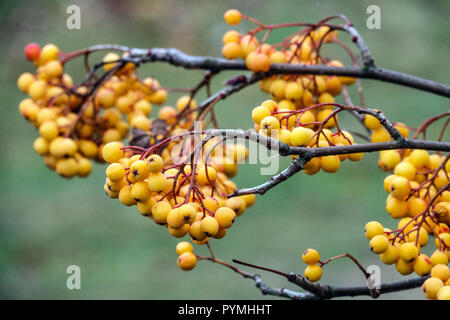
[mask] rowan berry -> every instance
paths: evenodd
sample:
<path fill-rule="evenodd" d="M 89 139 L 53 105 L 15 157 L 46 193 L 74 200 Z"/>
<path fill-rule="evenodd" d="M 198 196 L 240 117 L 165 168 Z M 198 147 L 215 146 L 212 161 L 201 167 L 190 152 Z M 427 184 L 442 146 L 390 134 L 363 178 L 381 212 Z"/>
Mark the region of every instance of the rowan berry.
<path fill-rule="evenodd" d="M 178 208 L 179 213 L 185 223 L 191 223 L 193 222 L 197 215 L 197 211 L 195 207 L 191 204 L 184 204 Z"/>
<path fill-rule="evenodd" d="M 25 46 L 24 51 L 27 60 L 31 61 L 35 61 L 39 59 L 40 54 L 41 50 L 40 46 L 36 43 L 30 43 Z"/>
<path fill-rule="evenodd" d="M 406 201 L 398 199 L 390 195 L 389 195 L 386 201 L 386 210 L 394 219 L 401 218 L 405 217 L 408 213 L 408 205 Z"/>
<path fill-rule="evenodd" d="M 433 300 L 437 298 L 437 294 L 440 289 L 444 286 L 444 283 L 440 279 L 433 277 L 431 277 L 424 282 L 422 286 L 422 290 L 425 296 L 429 299 Z"/>
<path fill-rule="evenodd" d="M 390 136 L 388 131 L 383 127 L 373 131 L 371 137 L 371 142 L 373 143 L 386 142 L 391 140 L 391 136 Z"/>
<path fill-rule="evenodd" d="M 206 239 L 207 239 L 207 237 L 203 231 L 202 232 L 201 225 L 202 221 L 194 221 L 190 226 L 189 233 L 192 239 L 200 242 Z"/>
<path fill-rule="evenodd" d="M 447 265 L 443 264 L 438 264 L 434 266 L 433 266 L 431 270 L 431 276 L 434 277 L 441 279 L 443 282 L 447 282 L 450 278 L 450 270 Z"/>
<path fill-rule="evenodd" d="M 76 175 L 80 177 L 87 177 L 92 171 L 92 166 L 91 162 L 87 159 L 83 157 L 77 160 L 77 170 Z"/>
<path fill-rule="evenodd" d="M 366 114 L 364 118 L 364 123 L 366 127 L 372 130 L 376 130 L 382 127 L 382 125 L 378 119 L 372 115 Z"/>
<path fill-rule="evenodd" d="M 137 181 L 142 181 L 148 178 L 149 176 L 149 171 L 148 166 L 146 161 L 142 160 L 137 160 L 130 165 L 130 176 L 131 176 Z"/>
<path fill-rule="evenodd" d="M 252 110 L 252 118 L 255 123 L 260 124 L 263 119 L 271 115 L 271 114 L 270 110 L 265 107 L 261 106 L 258 106 Z"/>
<path fill-rule="evenodd" d="M 147 217 L 151 217 L 152 213 L 151 211 L 152 207 L 156 204 L 156 200 L 152 197 L 151 197 L 145 202 L 137 202 L 137 209 L 143 216 Z"/>
<path fill-rule="evenodd" d="M 184 224 L 182 227 L 178 228 L 174 228 L 170 226 L 168 226 L 168 230 L 170 234 L 176 238 L 181 238 L 185 236 L 189 231 L 189 226 L 188 224 Z"/>
<path fill-rule="evenodd" d="M 414 262 L 406 262 L 402 259 L 398 259 L 396 263 L 396 268 L 399 273 L 406 276 L 407 275 L 412 274 L 410 273 L 414 272 Z"/>
<path fill-rule="evenodd" d="M 400 245 L 400 258 L 403 260 L 408 263 L 412 262 L 418 257 L 419 253 L 419 251 L 415 244 L 410 242 L 408 242 Z"/>
<path fill-rule="evenodd" d="M 174 208 L 170 210 L 167 216 L 167 222 L 168 226 L 169 226 L 176 229 L 183 227 L 186 223 L 178 208 Z"/>
<path fill-rule="evenodd" d="M 230 30 L 225 33 L 222 39 L 223 44 L 234 43 L 239 43 L 240 39 L 240 34 L 239 32 L 234 30 Z"/>
<path fill-rule="evenodd" d="M 323 171 L 331 173 L 337 172 L 340 166 L 340 160 L 339 156 L 335 155 L 330 155 L 332 156 L 326 156 L 320 157 L 320 164 Z"/>
<path fill-rule="evenodd" d="M 46 93 L 47 89 L 47 84 L 45 81 L 41 80 L 37 80 L 30 84 L 30 85 L 28 89 L 28 93 L 30 97 L 34 100 L 39 100 L 45 98 Z"/>
<path fill-rule="evenodd" d="M 136 204 L 136 200 L 134 198 L 132 194 L 132 186 L 124 186 L 120 189 L 119 194 L 119 199 L 121 203 L 127 206 L 131 206 Z"/>
<path fill-rule="evenodd" d="M 371 239 L 377 235 L 384 235 L 384 230 L 382 224 L 376 221 L 371 221 L 366 224 L 365 227 L 364 232 L 365 230 L 365 236 L 369 239 Z"/>
<path fill-rule="evenodd" d="M 197 259 L 195 255 L 191 252 L 187 251 L 188 252 L 185 252 L 180 255 L 179 256 L 177 260 L 177 264 L 181 270 L 187 271 L 191 270 L 195 267 L 197 263 Z"/>
<path fill-rule="evenodd" d="M 310 129 L 302 127 L 297 127 L 292 130 L 291 135 L 290 144 L 293 146 L 303 147 L 308 146 L 314 133 L 314 131 Z"/>
<path fill-rule="evenodd" d="M 398 177 L 394 179 L 393 180 L 390 185 L 390 192 L 395 198 L 400 199 L 404 199 L 410 194 L 411 190 L 411 188 L 408 180 L 404 177 Z"/>
<path fill-rule="evenodd" d="M 214 216 L 218 223 L 220 228 L 222 228 L 222 229 L 231 227 L 236 217 L 236 213 L 231 208 L 227 207 L 221 207 L 215 212 Z"/>
<path fill-rule="evenodd" d="M 439 264 L 448 265 L 449 260 L 445 252 L 439 250 L 435 250 L 431 256 L 430 255 L 430 260 L 433 266 L 435 266 Z"/>
<path fill-rule="evenodd" d="M 53 60 L 57 60 L 58 58 L 59 53 L 59 49 L 56 45 L 52 44 L 46 44 L 41 50 L 39 60 L 44 64 L 49 61 Z"/>
<path fill-rule="evenodd" d="M 201 221 L 201 226 L 200 224 L 201 230 L 207 237 L 210 237 L 216 235 L 219 230 L 219 222 L 213 217 L 209 216 L 205 216 Z"/>
<path fill-rule="evenodd" d="M 390 244 L 388 248 L 385 252 L 380 255 L 380 260 L 385 264 L 391 265 L 392 264 L 396 262 L 399 258 L 399 249 L 396 245 L 392 245 Z"/>
<path fill-rule="evenodd" d="M 240 23 L 241 21 L 242 15 L 239 10 L 233 9 L 229 9 L 231 10 L 227 10 L 224 15 L 225 22 L 231 25 L 236 25 Z"/>
<path fill-rule="evenodd" d="M 159 224 L 166 224 L 167 222 L 167 217 L 169 213 L 172 208 L 169 202 L 165 201 L 161 201 L 159 202 L 158 202 L 153 206 L 151 210 L 152 214 L 152 217 L 155 222 Z"/>
<path fill-rule="evenodd" d="M 180 255 L 186 252 L 190 252 L 193 253 L 194 251 L 193 245 L 186 241 L 180 241 L 176 246 L 176 252 L 179 256 Z"/>
<path fill-rule="evenodd" d="M 45 155 L 49 153 L 49 145 L 48 141 L 44 138 L 43 137 L 39 137 L 34 141 L 33 146 L 34 150 L 40 155 Z"/>
<path fill-rule="evenodd" d="M 409 162 L 414 165 L 414 166 L 416 169 L 420 169 L 427 165 L 429 160 L 429 155 L 427 151 L 423 150 L 414 150 L 410 153 L 409 158 Z"/>
<path fill-rule="evenodd" d="M 246 208 L 246 202 L 240 197 L 232 197 L 234 198 L 227 199 L 225 202 L 225 206 L 231 208 L 236 214 L 238 216 L 242 215 L 245 212 Z"/>
<path fill-rule="evenodd" d="M 409 180 L 414 180 L 414 179 L 416 175 L 416 170 L 414 166 L 411 163 L 403 161 L 404 162 L 401 162 L 397 165 L 395 166 L 394 173 L 395 175 L 404 177 Z"/>
<path fill-rule="evenodd" d="M 105 145 L 102 150 L 102 155 L 104 160 L 109 163 L 119 162 L 120 160 L 123 156 L 123 149 L 122 151 L 123 144 L 120 142 L 115 141 L 117 142 L 111 142 Z"/>

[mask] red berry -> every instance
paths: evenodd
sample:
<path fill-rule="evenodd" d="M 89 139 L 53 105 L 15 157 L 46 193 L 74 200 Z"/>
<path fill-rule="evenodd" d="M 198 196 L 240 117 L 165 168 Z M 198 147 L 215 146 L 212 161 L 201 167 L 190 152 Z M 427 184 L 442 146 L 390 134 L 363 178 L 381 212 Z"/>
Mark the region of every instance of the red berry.
<path fill-rule="evenodd" d="M 27 59 L 31 61 L 34 61 L 38 59 L 40 54 L 40 46 L 36 43 L 30 43 L 25 47 L 24 51 Z"/>

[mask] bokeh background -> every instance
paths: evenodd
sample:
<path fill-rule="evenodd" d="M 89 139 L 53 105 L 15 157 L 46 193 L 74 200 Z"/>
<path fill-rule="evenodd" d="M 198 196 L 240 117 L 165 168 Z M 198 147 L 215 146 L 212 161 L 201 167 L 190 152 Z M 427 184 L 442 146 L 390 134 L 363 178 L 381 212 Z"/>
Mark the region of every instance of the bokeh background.
<path fill-rule="evenodd" d="M 97 164 L 88 179 L 64 180 L 45 167 L 43 159 L 34 153 L 32 144 L 38 132 L 19 115 L 18 104 L 24 96 L 16 87 L 16 79 L 22 72 L 35 70 L 24 58 L 23 47 L 29 42 L 56 43 L 65 53 L 99 43 L 114 43 L 139 47 L 176 47 L 190 54 L 220 56 L 222 34 L 229 29 L 222 17 L 225 10 L 235 7 L 247 14 L 268 23 L 295 21 L 313 22 L 335 13 L 346 14 L 366 39 L 378 65 L 447 83 L 449 79 L 449 22 L 450 2 L 446 1 L 209 1 L 157 0 L 101 1 L 22 1 L 2 0 L 0 4 L 0 51 L 3 58 L 0 77 L 0 167 L 0 299 L 250 299 L 273 298 L 261 296 L 253 283 L 218 265 L 202 261 L 193 272 L 181 272 L 176 265 L 175 240 L 165 230 L 141 217 L 136 211 L 106 197 L 103 191 L 105 167 Z M 377 155 L 367 154 L 360 163 L 344 163 L 338 173 L 309 176 L 299 174 L 269 192 L 241 217 L 224 239 L 212 243 L 216 255 L 228 261 L 234 258 L 287 271 L 304 272 L 300 256 L 307 247 L 316 247 L 324 258 L 346 252 L 356 255 L 364 265 L 379 264 L 379 259 L 368 250 L 368 241 L 364 238 L 363 227 L 368 220 L 377 219 L 389 226 L 395 226 L 384 209 L 385 194 L 381 183 L 385 175 L 376 165 Z M 448 100 L 434 95 L 376 81 L 363 80 L 367 105 L 381 109 L 393 120 L 416 126 L 426 118 L 449 109 Z M 221 127 L 248 129 L 251 125 L 250 110 L 266 97 L 255 86 L 216 105 Z M 165 87 L 188 87 L 194 85 L 201 75 L 201 71 L 187 71 L 160 63 L 142 67 L 141 75 L 156 76 Z M 350 261 L 342 260 L 326 266 L 322 282 L 337 285 L 362 285 L 363 277 Z M 258 165 L 242 165 L 235 181 L 242 187 L 262 183 L 268 177 L 260 176 Z M 73 264 L 81 266 L 82 290 L 66 289 L 66 267 Z M 66 25 L 66 7 L 75 3 L 81 7 L 81 30 L 67 30 Z M 381 7 L 381 30 L 368 30 L 366 8 L 371 3 Z M 383 297 L 403 299 L 423 299 L 418 289 Z M 76 81 L 82 79 L 82 60 L 68 64 L 68 69 Z M 401 279 L 392 267 L 381 266 L 383 282 Z M 291 286 L 278 277 L 263 273 L 266 283 L 276 287 Z M 219 89 L 222 82 L 237 73 L 225 72 L 215 80 L 214 89 Z M 337 47 L 330 47 L 329 56 L 345 57 Z M 286 32 L 274 33 L 271 41 L 278 42 Z M 251 24 L 244 23 L 236 29 L 247 31 Z M 178 95 L 171 95 L 168 104 L 174 103 Z M 346 127 L 352 128 L 351 120 L 347 118 Z M 197 248 L 197 252 L 206 254 L 205 248 Z"/>

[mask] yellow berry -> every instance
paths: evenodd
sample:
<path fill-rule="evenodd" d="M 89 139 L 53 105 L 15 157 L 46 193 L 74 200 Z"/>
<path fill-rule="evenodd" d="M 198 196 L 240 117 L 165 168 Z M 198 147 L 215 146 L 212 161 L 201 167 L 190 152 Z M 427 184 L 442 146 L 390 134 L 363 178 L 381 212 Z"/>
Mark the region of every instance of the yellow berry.
<path fill-rule="evenodd" d="M 226 44 L 234 42 L 235 43 L 239 43 L 240 39 L 240 34 L 239 32 L 234 30 L 230 30 L 225 33 L 222 39 L 223 44 Z"/>
<path fill-rule="evenodd" d="M 399 273 L 403 275 L 408 275 L 414 272 L 414 263 L 412 262 L 409 263 L 404 261 L 403 259 L 398 259 L 396 263 L 396 268 Z"/>
<path fill-rule="evenodd" d="M 414 180 L 414 179 L 416 175 L 416 170 L 414 166 L 411 163 L 403 161 L 404 162 L 402 162 L 395 166 L 394 173 L 395 175 L 404 177 L 409 180 Z"/>
<path fill-rule="evenodd" d="M 371 221 L 366 224 L 365 227 L 364 232 L 365 230 L 365 235 L 368 239 L 372 239 L 374 236 L 379 235 L 384 235 L 384 229 L 381 223 L 380 223 L 376 221 Z"/>
<path fill-rule="evenodd" d="M 45 155 L 49 153 L 49 144 L 47 140 L 42 137 L 39 137 L 34 141 L 33 146 L 34 150 L 40 155 Z"/>
<path fill-rule="evenodd" d="M 373 115 L 366 114 L 364 118 L 364 123 L 366 127 L 372 130 L 376 130 L 382 127 L 382 125 L 376 117 L 372 116 Z"/>
<path fill-rule="evenodd" d="M 47 44 L 42 48 L 39 59 L 40 59 L 40 62 L 45 63 L 52 60 L 56 60 L 58 59 L 59 51 L 58 47 L 56 45 L 52 44 Z"/>
<path fill-rule="evenodd" d="M 153 206 L 151 210 L 153 219 L 156 223 L 161 224 L 166 224 L 167 222 L 167 217 L 169 213 L 169 212 L 172 208 L 169 202 L 165 201 L 161 201 L 159 202 L 158 202 Z"/>
<path fill-rule="evenodd" d="M 386 211 L 395 219 L 401 218 L 405 217 L 408 213 L 408 205 L 406 201 L 398 199 L 390 195 L 389 195 L 386 201 Z"/>
<path fill-rule="evenodd" d="M 429 258 L 429 257 L 424 254 L 420 254 L 417 258 L 414 263 L 414 270 L 416 274 L 422 277 L 427 275 L 430 274 L 432 268 L 432 264 Z"/>
<path fill-rule="evenodd" d="M 106 171 L 106 175 L 111 181 L 116 182 L 121 181 L 125 175 L 125 171 L 122 165 L 118 163 L 112 163 L 107 167 Z"/>
<path fill-rule="evenodd" d="M 233 223 L 236 217 L 236 213 L 230 208 L 226 207 L 222 207 L 218 209 L 217 210 L 214 216 L 218 222 L 221 229 L 222 228 L 230 228 Z"/>
<path fill-rule="evenodd" d="M 177 264 L 181 270 L 187 271 L 191 270 L 195 267 L 197 263 L 197 259 L 195 255 L 191 252 L 187 251 L 189 252 L 185 252 L 180 255 L 179 256 L 177 260 Z"/>
<path fill-rule="evenodd" d="M 414 150 L 410 153 L 409 158 L 409 162 L 414 165 L 414 166 L 416 169 L 420 169 L 427 165 L 429 160 L 429 155 L 427 151 L 423 150 Z"/>
<path fill-rule="evenodd" d="M 219 230 L 219 224 L 217 220 L 213 217 L 209 216 L 205 216 L 201 221 L 201 226 L 200 224 L 201 230 L 207 237 L 214 236 Z"/>
<path fill-rule="evenodd" d="M 179 256 L 180 255 L 186 252 L 190 252 L 192 253 L 194 252 L 194 248 L 193 248 L 192 244 L 186 241 L 180 241 L 176 246 L 176 252 Z"/>
<path fill-rule="evenodd" d="M 123 150 L 120 149 L 124 146 L 121 142 L 110 142 L 105 145 L 102 150 L 102 155 L 104 160 L 109 163 L 119 162 L 119 161 L 123 156 Z"/>
<path fill-rule="evenodd" d="M 134 199 L 138 202 L 144 202 L 148 201 L 151 196 L 151 192 L 148 187 L 147 183 L 144 181 L 138 181 L 133 184 L 131 192 Z"/>
<path fill-rule="evenodd" d="M 332 156 L 326 156 L 320 157 L 320 162 L 322 170 L 326 172 L 332 173 L 337 172 L 340 166 L 340 160 L 339 156 L 335 155 L 330 155 Z"/>
<path fill-rule="evenodd" d="M 407 179 L 403 177 L 398 177 L 394 179 L 393 180 L 390 185 L 390 193 L 395 197 L 398 199 L 402 199 L 406 198 L 409 194 L 411 190 L 411 188 L 408 179 Z"/>
<path fill-rule="evenodd" d="M 381 254 L 385 252 L 389 247 L 389 241 L 385 235 L 375 235 L 370 241 L 370 250 L 376 254 Z"/>
<path fill-rule="evenodd" d="M 149 171 L 152 173 L 157 173 L 161 171 L 164 165 L 164 161 L 159 155 L 153 154 L 147 158 L 148 166 Z"/>
<path fill-rule="evenodd" d="M 66 178 L 72 178 L 77 173 L 77 169 L 78 169 L 77 163 L 74 158 L 64 158 L 66 159 L 61 159 L 57 160 L 56 165 L 56 170 L 58 174 Z"/>
<path fill-rule="evenodd" d="M 44 68 L 46 75 L 50 78 L 55 78 L 61 76 L 63 73 L 63 68 L 62 64 L 58 61 L 57 60 L 54 60 L 47 62 Z"/>
<path fill-rule="evenodd" d="M 393 245 L 389 245 L 388 249 L 383 253 L 380 256 L 380 260 L 384 263 L 390 265 L 396 262 L 399 258 L 399 250 L 397 246 Z"/>
<path fill-rule="evenodd" d="M 160 192 L 166 189 L 169 183 L 166 177 L 160 172 L 156 173 L 150 173 L 150 174 L 147 181 L 149 189 L 153 192 Z"/>
<path fill-rule="evenodd" d="M 304 147 L 309 145 L 312 135 L 313 137 L 314 131 L 308 128 L 301 127 L 297 127 L 292 130 L 291 135 L 290 144 L 293 146 Z"/>
<path fill-rule="evenodd" d="M 386 142 L 391 140 L 391 136 L 390 136 L 388 131 L 383 127 L 373 131 L 371 137 L 371 142 L 374 143 L 382 142 Z"/>
<path fill-rule="evenodd" d="M 183 217 L 180 213 L 179 209 L 177 208 L 175 208 L 170 210 L 167 216 L 167 224 L 171 227 L 177 229 L 183 227 L 186 223 L 183 218 Z"/>
<path fill-rule="evenodd" d="M 316 282 L 316 281 L 320 280 L 320 279 L 322 275 L 322 269 L 319 265 L 315 264 L 309 264 L 305 269 L 304 274 L 307 279 L 312 282 Z"/>
<path fill-rule="evenodd" d="M 149 175 L 149 172 L 147 162 L 143 160 L 137 160 L 130 165 L 130 175 L 134 180 L 138 181 L 142 181 L 146 179 Z"/>
<path fill-rule="evenodd" d="M 265 107 L 261 106 L 258 106 L 252 110 L 252 118 L 255 123 L 260 124 L 263 119 L 271 115 L 271 114 L 270 110 Z"/>
<path fill-rule="evenodd" d="M 419 253 L 419 252 L 415 244 L 410 242 L 408 242 L 400 245 L 400 258 L 404 261 L 408 263 L 412 262 L 418 257 Z"/>
<path fill-rule="evenodd" d="M 430 260 L 433 266 L 435 266 L 439 264 L 448 265 L 449 260 L 445 252 L 438 250 L 437 250 L 430 256 Z"/>
<path fill-rule="evenodd" d="M 27 72 L 25 72 L 20 75 L 17 81 L 17 84 L 18 88 L 24 92 L 28 92 L 29 89 L 32 84 L 35 80 L 33 75 L 31 73 Z"/>
<path fill-rule="evenodd" d="M 433 277 L 431 277 L 424 282 L 422 286 L 422 290 L 427 298 L 433 300 L 437 298 L 437 294 L 438 292 L 444 285 L 443 281 L 437 278 Z"/>
<path fill-rule="evenodd" d="M 125 186 L 121 188 L 119 192 L 119 199 L 121 203 L 127 206 L 135 205 L 136 203 L 136 201 L 132 195 L 132 187 L 130 186 Z"/>
<path fill-rule="evenodd" d="M 239 10 L 233 9 L 229 9 L 231 10 L 227 10 L 224 15 L 225 22 L 231 25 L 236 25 L 240 23 L 241 21 L 242 15 Z"/>
<path fill-rule="evenodd" d="M 40 135 L 48 141 L 50 141 L 54 139 L 58 136 L 59 133 L 58 128 L 55 122 L 53 121 L 46 121 L 39 126 L 39 131 Z"/>

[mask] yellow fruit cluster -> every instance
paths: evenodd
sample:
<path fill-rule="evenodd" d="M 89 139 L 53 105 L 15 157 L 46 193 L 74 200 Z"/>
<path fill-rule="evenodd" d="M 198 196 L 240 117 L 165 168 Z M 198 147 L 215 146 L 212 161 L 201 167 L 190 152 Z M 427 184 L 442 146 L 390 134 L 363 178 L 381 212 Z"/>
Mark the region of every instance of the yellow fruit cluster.
<path fill-rule="evenodd" d="M 295 147 L 322 147 L 351 145 L 355 144 L 353 136 L 348 131 L 338 130 L 334 133 L 329 129 L 335 126 L 335 121 L 331 116 L 330 120 L 324 123 L 327 118 L 318 117 L 317 112 L 319 114 L 324 111 L 318 111 L 313 108 L 309 110 L 301 111 L 284 108 L 282 103 L 278 103 L 272 100 L 266 100 L 259 106 L 255 107 L 252 111 L 252 118 L 254 122 L 256 131 L 261 135 L 268 136 Z M 341 162 L 347 159 L 354 161 L 358 161 L 362 159 L 364 153 L 354 153 L 350 154 L 334 155 L 313 158 L 304 166 L 304 172 L 310 175 L 316 174 L 321 169 L 325 172 L 335 172 L 339 169 Z M 332 108 L 325 107 L 328 114 L 332 112 Z"/>
<path fill-rule="evenodd" d="M 126 206 L 136 205 L 138 210 L 142 215 L 150 218 L 156 223 L 166 227 L 172 236 L 179 238 L 189 234 L 194 244 L 202 244 L 207 242 L 210 237 L 218 239 L 225 237 L 228 228 L 232 226 L 236 218 L 255 202 L 255 195 L 240 196 L 227 199 L 227 195 L 238 189 L 226 173 L 236 174 L 236 169 L 226 170 L 224 165 L 220 162 L 199 162 L 195 164 L 174 164 L 168 150 L 175 148 L 177 144 L 171 144 L 160 154 L 134 154 L 126 150 L 120 142 L 112 142 L 103 147 L 103 157 L 110 164 L 106 170 L 106 180 L 104 188 L 107 194 L 112 198 L 117 198 Z M 236 163 L 230 163 L 231 166 L 237 166 Z"/>
<path fill-rule="evenodd" d="M 319 281 L 322 275 L 322 268 L 320 264 L 319 265 L 320 259 L 320 255 L 317 250 L 313 249 L 306 249 L 302 255 L 302 260 L 307 266 L 304 271 L 304 275 L 309 281 L 314 282 Z"/>
<path fill-rule="evenodd" d="M 83 177 L 88 176 L 92 169 L 92 165 L 89 159 L 102 162 L 101 151 L 104 145 L 113 141 L 119 141 L 126 137 L 129 127 L 149 130 L 152 121 L 148 118 L 152 109 L 151 103 L 163 103 L 167 97 L 167 92 L 159 87 L 157 80 L 150 78 L 140 80 L 135 72 L 134 64 L 129 63 L 124 66 L 94 91 L 89 85 L 74 85 L 71 76 L 64 72 L 63 62 L 58 59 L 61 55 L 57 46 L 49 44 L 40 49 L 35 43 L 33 59 L 37 69 L 35 74 L 26 72 L 19 76 L 17 83 L 18 87 L 30 96 L 19 104 L 20 113 L 39 130 L 40 136 L 34 142 L 34 148 L 37 153 L 45 158 L 45 163 L 52 169 L 56 170 L 58 174 L 66 178 L 71 178 L 76 175 Z M 109 53 L 103 58 L 104 68 L 107 72 L 116 66 L 120 56 L 114 53 Z M 162 116 L 167 116 L 163 109 Z M 128 116 L 123 120 L 124 115 Z"/>

